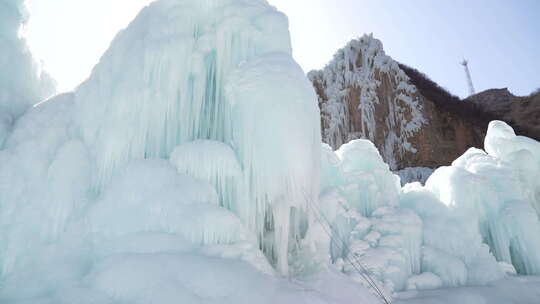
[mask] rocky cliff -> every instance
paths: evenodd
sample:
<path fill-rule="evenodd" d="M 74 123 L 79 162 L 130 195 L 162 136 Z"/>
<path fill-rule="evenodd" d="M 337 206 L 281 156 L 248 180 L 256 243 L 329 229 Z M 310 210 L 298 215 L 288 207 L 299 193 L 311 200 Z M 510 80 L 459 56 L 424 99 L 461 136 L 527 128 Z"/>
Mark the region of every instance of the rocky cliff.
<path fill-rule="evenodd" d="M 493 89 L 482 92 L 468 98 L 464 101 L 474 103 L 478 108 L 490 115 L 508 123 L 514 128 L 517 134 L 540 140 L 540 89 L 528 96 L 521 97 L 513 95 L 507 88 L 501 89 Z"/>
<path fill-rule="evenodd" d="M 350 42 L 346 47 L 338 51 L 331 62 L 322 70 L 309 72 L 308 76 L 313 83 L 319 97 L 323 134 L 323 140 L 335 149 L 352 139 L 367 138 L 374 142 L 388 164 L 394 170 L 410 167 L 436 167 L 449 164 L 470 147 L 483 147 L 483 139 L 489 118 L 478 110 L 472 103 L 464 103 L 444 90 L 416 70 L 400 64 L 385 54 L 382 43 L 371 35 L 366 35 L 361 38 Z"/>

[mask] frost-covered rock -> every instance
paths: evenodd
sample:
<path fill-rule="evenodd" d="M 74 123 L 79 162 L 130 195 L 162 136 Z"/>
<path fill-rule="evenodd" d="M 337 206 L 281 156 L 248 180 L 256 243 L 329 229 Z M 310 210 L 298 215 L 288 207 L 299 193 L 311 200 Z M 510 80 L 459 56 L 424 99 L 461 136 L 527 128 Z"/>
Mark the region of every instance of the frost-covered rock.
<path fill-rule="evenodd" d="M 321 114 L 323 141 L 337 150 L 341 145 L 358 138 L 368 139 L 374 143 L 384 159 L 394 171 L 410 167 L 423 167 L 436 168 L 450 163 L 471 147 L 481 148 L 487 125 L 489 121 L 478 113 L 471 113 L 471 108 L 456 97 L 452 96 L 419 72 L 397 62 L 385 53 L 382 43 L 371 35 L 365 35 L 351 41 L 343 48 L 337 51 L 333 59 L 323 69 L 310 72 L 308 76 L 313 83 L 318 95 Z"/>
<path fill-rule="evenodd" d="M 319 94 L 319 103 L 321 108 L 323 132 L 323 137 L 326 142 L 336 149 L 353 139 L 364 138 L 376 143 L 385 159 L 393 169 L 400 167 L 404 158 L 417 152 L 417 148 L 408 139 L 416 134 L 427 121 L 424 117 L 421 104 L 415 87 L 409 83 L 409 79 L 394 60 L 385 54 L 381 42 L 370 35 L 365 35 L 360 39 L 351 41 L 346 47 L 338 51 L 333 60 L 323 70 L 310 72 L 309 76 Z"/>

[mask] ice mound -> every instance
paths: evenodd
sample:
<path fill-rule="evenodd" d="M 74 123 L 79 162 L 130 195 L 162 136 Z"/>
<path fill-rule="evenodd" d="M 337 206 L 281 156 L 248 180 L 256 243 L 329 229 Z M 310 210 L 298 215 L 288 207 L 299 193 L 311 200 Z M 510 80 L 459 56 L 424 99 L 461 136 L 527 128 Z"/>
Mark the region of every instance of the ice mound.
<path fill-rule="evenodd" d="M 317 208 L 321 213 L 315 212 L 315 216 L 320 221 L 313 223 L 313 231 L 319 231 L 318 237 L 314 237 L 317 248 L 330 251 L 331 260 L 344 272 L 360 283 L 367 285 L 364 276 L 368 275 L 376 281 L 376 285 L 380 288 L 384 286 L 389 292 L 404 289 L 409 276 L 420 271 L 420 255 L 422 236 L 422 220 L 413 211 L 398 207 L 400 186 L 398 177 L 392 174 L 373 144 L 366 140 L 354 140 L 343 146 L 334 154 L 327 145 L 323 146 L 322 162 L 321 166 L 322 186 L 323 191 Z M 331 237 L 325 235 L 324 231 L 331 231 Z M 362 270 L 359 274 L 358 269 Z"/>
<path fill-rule="evenodd" d="M 516 169 L 517 177 L 521 186 L 523 193 L 528 201 L 532 202 L 535 209 L 540 217 L 540 143 L 532 139 L 521 136 L 516 136 L 512 128 L 505 123 L 500 121 L 493 121 L 489 126 L 487 135 L 485 139 L 485 148 L 487 153 L 504 161 Z"/>
<path fill-rule="evenodd" d="M 282 273 L 287 273 L 290 208 L 305 209 L 306 202 L 318 199 L 320 120 L 315 94 L 304 73 L 292 58 L 287 17 L 263 1 L 179 1 L 163 0 L 146 7 L 125 31 L 120 33 L 94 70 L 90 78 L 76 90 L 75 120 L 84 141 L 95 155 L 97 169 L 92 184 L 93 191 L 100 194 L 117 170 L 136 158 L 167 158 L 172 153 L 172 160 L 179 170 L 212 183 L 217 189 L 221 204 L 236 213 L 257 236 L 264 250 L 279 267 Z M 200 145 L 199 150 L 187 144 L 199 140 L 213 141 L 231 148 L 222 156 L 201 151 L 211 147 Z"/>
<path fill-rule="evenodd" d="M 356 207 L 364 216 L 368 216 L 379 207 L 396 205 L 399 189 L 399 179 L 389 171 L 389 166 L 383 160 L 373 143 L 367 140 L 354 140 L 344 145 L 336 152 L 341 161 L 340 165 L 344 175 L 345 183 L 345 189 L 344 194 Z"/>
<path fill-rule="evenodd" d="M 535 176 L 538 172 L 538 142 L 515 135 L 512 129 L 504 123 L 496 121 L 491 123 L 486 138 L 486 152 L 472 148 L 449 167 L 438 168 L 428 180 L 425 187 L 418 183 L 407 184 L 400 189 L 397 176 L 392 175 L 373 144 L 366 140 L 352 141 L 333 153 L 327 145 L 322 147 L 320 215 L 322 225 L 331 232 L 331 237 L 324 236 L 324 229 L 319 228 L 321 237 L 314 238 L 321 248 L 330 249 L 332 262 L 355 280 L 366 281 L 356 268 L 361 267 L 390 292 L 408 289 L 418 290 L 445 287 L 486 284 L 504 278 L 507 273 L 538 275 L 540 236 L 540 222 L 534 208 L 537 204 L 537 188 Z M 353 267 L 351 261 L 361 266 Z"/>

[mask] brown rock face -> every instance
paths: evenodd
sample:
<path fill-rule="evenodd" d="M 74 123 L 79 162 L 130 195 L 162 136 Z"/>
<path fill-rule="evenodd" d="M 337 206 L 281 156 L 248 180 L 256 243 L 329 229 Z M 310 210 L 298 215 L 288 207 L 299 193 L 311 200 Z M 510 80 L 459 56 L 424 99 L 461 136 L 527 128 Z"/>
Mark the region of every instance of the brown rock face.
<path fill-rule="evenodd" d="M 370 35 L 352 41 L 335 55 L 333 60 L 323 70 L 310 72 L 309 76 L 318 94 L 322 118 L 323 140 L 335 149 L 352 139 L 365 138 L 371 140 L 377 147 L 385 160 L 393 170 L 409 167 L 437 167 L 449 164 L 471 147 L 483 148 L 483 140 L 489 120 L 473 106 L 467 107 L 462 101 L 446 92 L 417 71 L 401 65 L 385 54 L 381 42 Z"/>
<path fill-rule="evenodd" d="M 455 113 L 442 109 L 428 99 L 423 98 L 424 114 L 429 124 L 420 131 L 412 141 L 418 146 L 419 153 L 415 155 L 407 162 L 403 164 L 406 167 L 426 167 L 435 168 L 449 165 L 471 147 L 483 148 L 483 143 L 488 124 L 488 122 L 481 123 L 463 118 Z"/>
<path fill-rule="evenodd" d="M 515 130 L 517 134 L 529 137 L 534 139 L 540 141 L 540 90 L 526 97 L 519 97 L 514 95 L 505 88 L 503 89 L 493 89 L 482 92 L 468 98 L 464 101 L 474 103 L 478 108 L 492 116 L 504 121 L 511 125 Z"/>

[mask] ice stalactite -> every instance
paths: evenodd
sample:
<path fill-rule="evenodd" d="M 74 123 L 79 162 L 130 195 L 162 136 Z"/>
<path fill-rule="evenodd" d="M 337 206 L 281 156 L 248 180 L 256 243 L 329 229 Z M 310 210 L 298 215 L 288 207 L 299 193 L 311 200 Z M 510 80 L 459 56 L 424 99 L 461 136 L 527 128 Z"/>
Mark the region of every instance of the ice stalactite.
<path fill-rule="evenodd" d="M 178 144 L 198 139 L 209 139 L 229 143 L 231 139 L 230 108 L 225 100 L 224 87 L 231 72 L 242 62 L 256 58 L 266 53 L 281 52 L 290 55 L 290 44 L 286 17 L 261 1 L 248 1 L 241 4 L 237 1 L 158 1 L 144 9 L 125 31 L 120 32 L 91 75 L 77 90 L 78 119 L 84 139 L 96 150 L 99 171 L 95 182 L 98 190 L 109 180 L 115 169 L 124 165 L 131 159 L 154 157 L 167 157 Z"/>
<path fill-rule="evenodd" d="M 14 122 L 19 117 L 31 106 L 51 96 L 55 91 L 56 84 L 48 74 L 44 72 L 41 65 L 32 56 L 23 35 L 23 25 L 28 21 L 28 13 L 23 0 L 0 0 L 0 122 L 0 148 L 11 129 Z"/>
<path fill-rule="evenodd" d="M 287 260 L 286 251 L 281 247 L 287 247 L 291 207 L 306 211 L 306 204 L 315 203 L 319 196 L 320 141 L 318 110 L 314 101 L 315 95 L 301 69 L 288 54 L 271 54 L 243 64 L 231 77 L 227 87 L 227 97 L 232 107 L 232 141 L 236 149 L 244 171 L 244 182 L 247 187 L 247 194 L 245 208 L 249 227 L 253 227 L 263 239 L 265 220 L 268 207 L 273 211 L 274 241 L 271 246 L 278 246 L 273 251 L 277 255 L 282 271 L 286 272 L 284 260 Z M 298 231 L 297 227 L 292 227 L 292 231 Z"/>
<path fill-rule="evenodd" d="M 298 231 L 293 225 L 289 228 L 291 208 L 305 209 L 305 205 L 318 197 L 320 122 L 315 93 L 301 68 L 292 59 L 287 17 L 263 1 L 210 0 L 206 1 L 178 1 L 165 0 L 155 2 L 143 10 L 127 29 L 119 34 L 94 70 L 90 78 L 76 90 L 76 120 L 83 138 L 95 155 L 97 166 L 93 188 L 99 194 L 116 171 L 135 159 L 166 158 L 174 151 L 172 161 L 178 170 L 212 183 L 218 191 L 223 205 L 236 213 L 259 238 L 262 247 L 283 273 L 287 273 L 288 254 L 289 230 Z M 224 155 L 211 152 L 212 147 L 217 147 Z"/>
<path fill-rule="evenodd" d="M 450 167 L 438 169 L 423 187 L 419 182 L 402 187 L 371 141 L 356 140 L 342 146 L 336 153 L 327 144 L 321 149 L 320 116 L 312 86 L 291 56 L 286 17 L 261 0 L 158 0 L 143 10 L 132 24 L 119 34 L 88 80 L 73 93 L 61 95 L 31 108 L 18 118 L 0 150 L 0 303 L 245 303 L 324 303 L 377 302 L 353 281 L 393 291 L 484 284 L 500 278 L 515 267 L 519 273 L 538 273 L 540 246 L 538 216 L 533 207 L 538 205 L 538 143 L 518 136 L 502 122 L 491 123 L 486 142 L 486 151 L 470 150 Z M 294 284 L 275 275 L 295 274 Z"/>
<path fill-rule="evenodd" d="M 242 177 L 243 172 L 235 154 L 231 147 L 221 142 L 206 140 L 198 140 L 180 145 L 171 154 L 170 161 L 177 169 L 181 173 L 187 174 L 210 183 L 214 186 L 219 196 L 220 205 L 239 214 L 241 210 L 238 205 L 241 191 L 243 190 Z"/>

